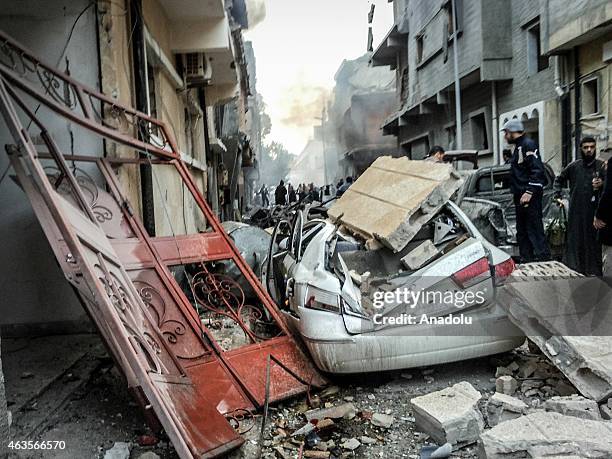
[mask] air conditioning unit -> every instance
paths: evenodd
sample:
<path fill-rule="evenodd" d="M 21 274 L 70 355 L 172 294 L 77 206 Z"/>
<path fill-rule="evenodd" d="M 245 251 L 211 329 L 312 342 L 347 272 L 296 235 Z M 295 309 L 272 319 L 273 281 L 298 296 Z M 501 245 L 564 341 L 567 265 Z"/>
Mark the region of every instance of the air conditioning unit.
<path fill-rule="evenodd" d="M 186 53 L 182 54 L 183 72 L 184 77 L 189 87 L 205 86 L 209 82 L 212 77 L 212 68 L 210 60 L 205 54 L 200 52 L 201 53 Z"/>

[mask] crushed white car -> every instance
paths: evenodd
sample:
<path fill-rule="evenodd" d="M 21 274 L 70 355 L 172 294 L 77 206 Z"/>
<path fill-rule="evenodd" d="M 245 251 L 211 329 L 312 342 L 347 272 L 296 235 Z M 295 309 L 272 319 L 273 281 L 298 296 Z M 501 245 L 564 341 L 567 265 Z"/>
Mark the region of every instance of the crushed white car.
<path fill-rule="evenodd" d="M 368 234 L 375 236 L 377 221 L 367 220 L 368 231 L 361 231 L 344 195 L 328 214 L 337 216 L 335 220 L 307 211 L 298 212 L 292 222 L 283 219 L 275 228 L 264 277 L 266 288 L 281 307 L 291 326 L 298 330 L 318 367 L 328 373 L 351 373 L 401 369 L 469 359 L 509 351 L 524 342 L 524 334 L 510 322 L 506 314 L 495 302 L 496 287 L 515 269 L 511 257 L 488 242 L 459 208 L 447 198 L 441 203 L 440 196 L 448 196 L 461 185 L 447 165 L 428 164 L 426 171 L 420 162 L 390 158 L 384 162 L 386 181 L 393 179 L 393 171 L 403 176 L 416 169 L 423 184 L 428 178 L 428 170 L 437 177 L 433 187 L 420 186 L 421 200 L 414 202 L 412 208 L 406 205 L 407 197 L 398 195 L 405 204 L 391 203 L 387 195 L 386 208 L 400 207 L 412 223 L 396 222 L 406 236 L 403 240 L 384 218 L 378 223 L 384 224 L 393 238 L 366 239 Z M 367 181 L 371 168 L 362 175 L 345 195 L 354 202 L 357 194 L 368 194 L 363 201 L 376 206 L 376 187 Z M 350 231 L 342 222 L 351 221 Z M 410 180 L 404 180 L 405 187 L 410 187 Z"/>

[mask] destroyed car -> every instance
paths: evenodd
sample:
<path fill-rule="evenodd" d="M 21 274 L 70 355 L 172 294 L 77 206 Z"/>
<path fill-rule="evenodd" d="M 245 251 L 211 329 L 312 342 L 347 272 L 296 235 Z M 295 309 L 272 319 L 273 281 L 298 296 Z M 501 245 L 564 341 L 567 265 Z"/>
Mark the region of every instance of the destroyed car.
<path fill-rule="evenodd" d="M 510 190 L 510 164 L 481 167 L 466 176 L 464 184 L 458 192 L 455 201 L 476 226 L 487 240 L 516 258 L 519 254 L 516 232 L 516 217 L 512 194 Z M 553 185 L 555 176 L 551 166 L 544 164 L 546 183 L 544 187 L 543 202 L 543 218 L 545 229 L 559 214 L 559 208 L 554 202 L 554 196 Z M 562 256 L 563 246 L 551 246 L 553 257 L 558 259 Z"/>
<path fill-rule="evenodd" d="M 524 334 L 511 323 L 495 301 L 495 289 L 515 268 L 510 256 L 487 241 L 464 213 L 449 198 L 462 183 L 450 166 L 414 161 L 403 158 L 379 158 L 332 207 L 327 218 L 313 217 L 307 212 L 299 212 L 292 221 L 282 220 L 275 228 L 264 275 L 264 284 L 285 315 L 291 327 L 299 331 L 317 366 L 328 373 L 353 373 L 400 369 L 462 360 L 509 351 L 524 341 Z M 358 206 L 350 204 L 361 196 Z M 474 301 L 463 301 L 470 296 Z"/>

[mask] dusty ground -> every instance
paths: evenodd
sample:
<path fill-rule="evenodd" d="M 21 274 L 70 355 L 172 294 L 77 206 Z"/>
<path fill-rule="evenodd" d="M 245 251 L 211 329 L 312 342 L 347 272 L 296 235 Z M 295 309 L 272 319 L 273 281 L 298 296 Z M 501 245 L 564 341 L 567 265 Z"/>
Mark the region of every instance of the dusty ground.
<path fill-rule="evenodd" d="M 67 449 L 41 452 L 13 452 L 7 457 L 24 458 L 99 458 L 116 442 L 128 442 L 133 445 L 130 457 L 136 459 L 149 450 L 164 458 L 177 458 L 176 454 L 166 440 L 161 437 L 155 446 L 141 446 L 142 435 L 151 435 L 143 417 L 96 335 L 72 335 L 18 340 L 2 339 L 2 351 L 9 408 L 13 413 L 12 438 L 16 440 L 63 440 Z M 521 350 L 499 356 L 400 372 L 333 378 L 331 388 L 313 397 L 315 406 L 337 405 L 348 402 L 354 404 L 357 414 L 353 419 L 341 419 L 329 430 L 319 434 L 320 440 L 328 444 L 333 457 L 376 458 L 418 458 L 422 445 L 428 443 L 428 436 L 416 430 L 409 402 L 411 398 L 444 388 L 462 381 L 468 381 L 486 397 L 495 391 L 495 373 L 497 366 L 524 359 L 530 354 L 525 345 Z M 266 425 L 263 447 L 263 457 L 296 458 L 303 436 L 291 441 L 290 433 L 307 423 L 303 412 L 311 408 L 306 403 L 306 397 L 300 397 L 272 407 Z M 253 427 L 245 436 L 248 442 L 232 458 L 253 458 L 257 455 L 261 416 L 253 420 Z M 348 439 L 363 436 L 373 439 L 373 445 L 363 444 L 350 453 L 338 447 Z M 384 413 L 395 417 L 391 427 L 387 429 L 373 426 L 369 420 L 372 413 Z M 474 446 L 456 451 L 452 457 L 477 458 Z"/>
<path fill-rule="evenodd" d="M 1 343 L 8 404 L 13 416 L 12 440 L 38 440 L 65 441 L 65 450 L 29 451 L 11 451 L 8 458 L 98 458 L 117 441 L 134 443 L 131 458 L 137 458 L 146 451 L 153 451 L 163 458 L 177 458 L 169 444 L 162 442 L 155 447 L 142 447 L 138 445 L 139 436 L 150 433 L 139 409 L 133 401 L 124 382 L 116 371 L 97 335 L 72 335 L 26 339 L 3 339 Z"/>

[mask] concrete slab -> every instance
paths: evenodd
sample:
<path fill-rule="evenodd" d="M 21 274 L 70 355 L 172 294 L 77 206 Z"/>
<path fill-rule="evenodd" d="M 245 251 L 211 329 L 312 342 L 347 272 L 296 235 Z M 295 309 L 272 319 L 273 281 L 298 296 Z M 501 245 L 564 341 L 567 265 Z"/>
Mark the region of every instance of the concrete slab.
<path fill-rule="evenodd" d="M 603 421 L 587 420 L 552 412 L 539 411 L 522 417 L 499 424 L 492 429 L 482 433 L 479 442 L 479 452 L 481 458 L 492 459 L 499 459 L 556 457 L 607 458 L 612 457 L 612 423 Z"/>
<path fill-rule="evenodd" d="M 478 408 L 478 402 L 481 398 L 481 394 L 468 382 L 461 382 L 448 388 L 422 396 L 414 398 L 411 401 L 417 429 L 430 435 L 437 444 L 449 443 L 461 446 L 475 442 L 484 426 L 484 421 L 481 413 Z"/>
<path fill-rule="evenodd" d="M 418 231 L 448 200 L 461 184 L 462 180 L 449 164 L 439 164 L 426 161 L 413 161 L 406 158 L 379 157 L 358 179 L 329 210 L 328 215 L 334 219 L 338 219 L 349 229 L 367 240 L 373 238 L 377 239 L 396 252 L 402 250 Z"/>
<path fill-rule="evenodd" d="M 577 278 L 515 282 L 507 285 L 498 291 L 498 303 L 507 311 L 510 318 L 542 351 L 551 362 L 564 373 L 583 396 L 598 401 L 607 400 L 612 394 L 612 307 L 612 288 L 609 283 L 600 278 L 586 277 Z"/>
<path fill-rule="evenodd" d="M 602 420 L 598 405 L 595 401 L 586 398 L 576 394 L 569 396 L 554 396 L 544 402 L 544 409 L 548 411 L 552 411 L 569 416 L 572 416 L 584 419 L 598 420 Z"/>

